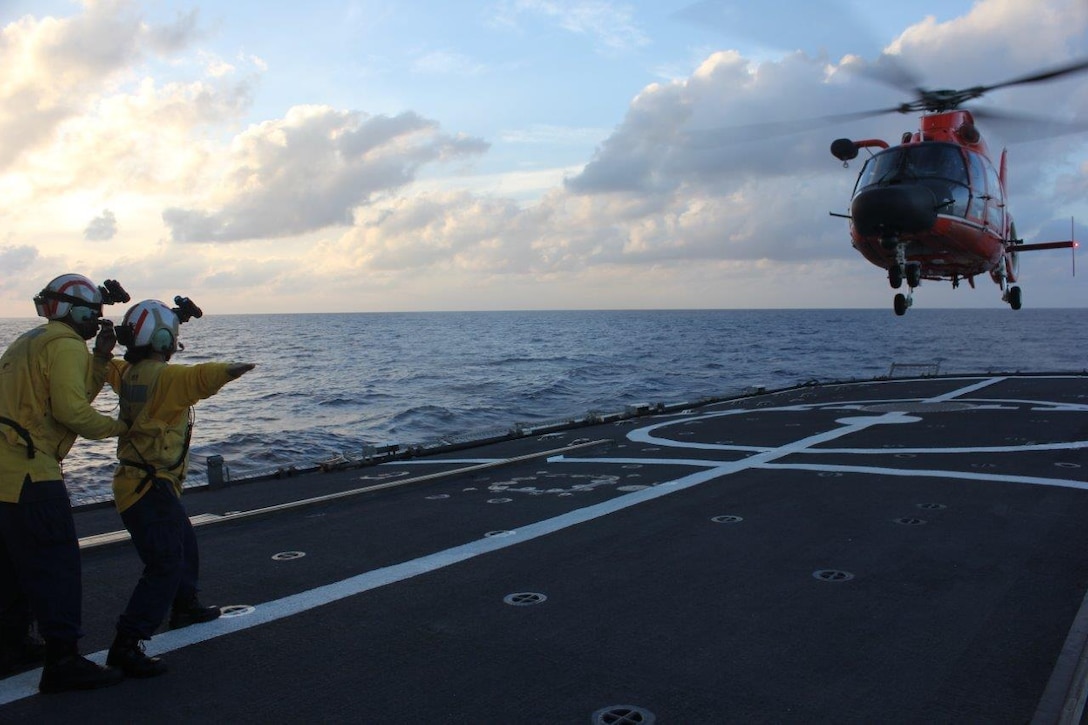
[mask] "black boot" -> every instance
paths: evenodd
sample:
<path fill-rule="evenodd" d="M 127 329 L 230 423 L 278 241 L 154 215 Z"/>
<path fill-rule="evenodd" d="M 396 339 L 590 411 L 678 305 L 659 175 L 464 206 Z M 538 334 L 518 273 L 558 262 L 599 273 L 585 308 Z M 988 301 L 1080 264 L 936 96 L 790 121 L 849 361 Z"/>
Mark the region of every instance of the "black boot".
<path fill-rule="evenodd" d="M 127 677 L 140 678 L 153 677 L 164 673 L 168 670 L 166 665 L 159 657 L 149 657 L 144 653 L 143 644 L 139 637 L 123 633 L 119 631 L 108 652 L 107 661 L 108 666 L 119 668 Z"/>
<path fill-rule="evenodd" d="M 45 662 L 45 644 L 27 631 L 18 635 L 8 633 L 0 637 L 0 678 L 40 666 Z"/>
<path fill-rule="evenodd" d="M 218 606 L 205 606 L 200 603 L 197 597 L 195 595 L 186 598 L 175 600 L 172 609 L 169 624 L 171 629 L 181 628 L 194 624 L 212 621 L 218 618 L 221 612 Z"/>
<path fill-rule="evenodd" d="M 90 690 L 114 685 L 123 681 L 123 672 L 111 667 L 102 667 L 79 655 L 75 642 L 57 642 L 49 639 L 46 644 L 46 659 L 39 684 L 39 690 L 43 693 L 55 693 L 72 690 Z"/>

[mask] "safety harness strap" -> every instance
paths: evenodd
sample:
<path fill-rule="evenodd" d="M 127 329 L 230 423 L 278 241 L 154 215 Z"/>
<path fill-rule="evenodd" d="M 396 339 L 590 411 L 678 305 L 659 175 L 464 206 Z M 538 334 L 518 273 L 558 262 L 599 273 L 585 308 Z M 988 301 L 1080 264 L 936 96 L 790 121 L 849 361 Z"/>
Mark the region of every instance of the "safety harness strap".
<path fill-rule="evenodd" d="M 27 449 L 27 458 L 32 460 L 35 456 L 35 451 L 32 438 L 28 430 L 16 421 L 5 417 L 0 416 L 0 424 L 4 424 L 10 427 L 22 438 L 26 445 Z"/>
<path fill-rule="evenodd" d="M 148 484 L 160 479 L 159 470 L 147 462 L 139 451 L 132 447 L 141 459 L 139 462 L 123 459 L 118 460 L 121 464 L 142 470 L 146 474 L 136 488 L 136 493 L 141 493 Z M 167 471 L 173 471 L 181 467 L 187 457 L 191 442 L 193 427 L 193 422 L 190 418 L 181 452 L 174 463 L 160 470 Z"/>

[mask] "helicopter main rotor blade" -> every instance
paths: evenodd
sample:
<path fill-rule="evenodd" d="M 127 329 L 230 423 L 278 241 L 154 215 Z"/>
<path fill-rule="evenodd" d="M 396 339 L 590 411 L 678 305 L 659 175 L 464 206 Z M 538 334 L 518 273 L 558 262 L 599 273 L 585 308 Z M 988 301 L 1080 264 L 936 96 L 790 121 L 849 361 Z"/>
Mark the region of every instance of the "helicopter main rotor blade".
<path fill-rule="evenodd" d="M 986 86 L 982 86 L 976 89 L 981 94 L 997 89 L 1012 86 L 1047 81 L 1066 75 L 1082 72 L 1088 69 L 1088 59 L 1082 59 L 1072 63 L 1048 70 Z"/>
<path fill-rule="evenodd" d="M 789 121 L 773 121 L 714 128 L 696 129 L 685 132 L 684 136 L 694 148 L 711 148 L 752 141 L 773 139 L 821 129 L 825 127 L 899 112 L 899 106 L 881 109 L 830 115 Z"/>
<path fill-rule="evenodd" d="M 852 74 L 878 83 L 896 90 L 918 94 L 922 92 L 921 83 L 918 74 L 911 69 L 901 58 L 883 52 L 874 64 L 843 64 L 841 68 Z"/>
<path fill-rule="evenodd" d="M 1008 143 L 1014 143 L 1051 138 L 1080 133 L 1088 131 L 1088 121 L 1064 121 L 1026 114 L 1013 113 L 986 108 L 974 107 L 970 111 L 977 120 L 982 120 L 990 127 L 994 128 L 1002 139 Z"/>

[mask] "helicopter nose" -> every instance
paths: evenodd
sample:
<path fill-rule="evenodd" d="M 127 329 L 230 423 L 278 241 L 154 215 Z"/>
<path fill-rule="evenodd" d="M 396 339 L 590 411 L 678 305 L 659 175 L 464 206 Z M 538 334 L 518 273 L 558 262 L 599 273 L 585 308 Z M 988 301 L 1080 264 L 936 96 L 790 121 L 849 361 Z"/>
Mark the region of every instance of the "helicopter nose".
<path fill-rule="evenodd" d="M 937 204 L 935 195 L 928 187 L 916 184 L 896 184 L 885 186 L 875 186 L 863 190 L 854 197 L 851 206 L 851 215 L 856 231 L 864 236 L 883 234 L 916 233 L 929 229 L 935 224 L 937 217 Z"/>

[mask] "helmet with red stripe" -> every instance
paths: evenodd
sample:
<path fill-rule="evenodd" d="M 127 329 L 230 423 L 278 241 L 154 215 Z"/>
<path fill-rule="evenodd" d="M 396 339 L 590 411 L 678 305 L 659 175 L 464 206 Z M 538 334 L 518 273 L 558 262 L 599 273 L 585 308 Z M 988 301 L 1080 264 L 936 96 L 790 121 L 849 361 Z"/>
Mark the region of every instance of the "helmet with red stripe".
<path fill-rule="evenodd" d="M 85 323 L 100 318 L 102 313 L 103 296 L 99 287 L 86 277 L 78 274 L 66 274 L 53 279 L 34 299 L 37 315 L 52 320 L 59 320 L 67 317 L 77 324 Z"/>
<path fill-rule="evenodd" d="M 159 300 L 145 300 L 135 305 L 127 311 L 117 331 L 117 341 L 129 348 L 148 348 L 155 352 L 170 354 L 178 349 L 179 318 L 176 313 Z"/>

